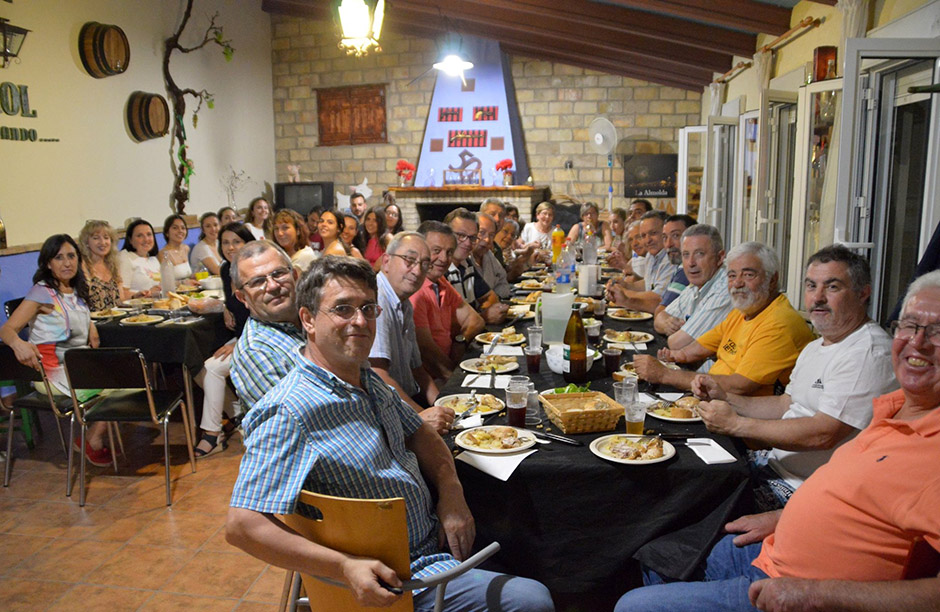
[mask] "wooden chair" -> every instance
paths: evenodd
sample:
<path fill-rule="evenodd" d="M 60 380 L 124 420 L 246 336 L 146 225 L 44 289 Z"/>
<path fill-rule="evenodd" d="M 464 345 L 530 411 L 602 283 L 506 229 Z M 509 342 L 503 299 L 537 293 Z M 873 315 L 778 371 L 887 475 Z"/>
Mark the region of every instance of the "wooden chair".
<path fill-rule="evenodd" d="M 72 455 L 63 436 L 61 420 L 70 419 L 70 435 L 68 439 L 71 440 L 74 428 L 72 401 L 68 396 L 54 394 L 41 360 L 38 371 L 22 364 L 18 361 L 12 348 L 4 344 L 0 344 L 0 371 L 3 377 L 26 383 L 34 382 L 39 384 L 39 390 L 30 391 L 27 384 L 18 385 L 18 394 L 9 413 L 6 450 L 7 454 L 3 487 L 9 486 L 13 462 L 12 453 L 13 439 L 17 410 L 24 414 L 35 411 L 51 411 L 56 418 L 57 431 L 71 471 Z M 71 480 L 67 479 L 66 495 L 71 493 Z"/>
<path fill-rule="evenodd" d="M 400 612 L 413 611 L 412 590 L 437 586 L 435 612 L 441 612 L 447 582 L 474 568 L 499 550 L 499 544 L 494 542 L 455 568 L 424 579 L 410 581 L 410 560 L 404 498 L 398 498 L 377 500 L 341 498 L 302 491 L 297 502 L 320 510 L 321 519 L 312 519 L 296 514 L 277 517 L 297 533 L 323 546 L 350 554 L 381 560 L 403 578 L 403 595 L 393 606 L 384 609 Z M 291 571 L 286 577 L 280 610 L 295 611 L 298 605 L 308 606 L 317 612 L 344 612 L 361 609 L 351 592 L 344 585 L 325 578 L 301 575 Z M 301 582 L 308 597 L 299 598 Z"/>
<path fill-rule="evenodd" d="M 81 426 L 81 449 L 85 448 L 88 423 L 101 422 L 149 422 L 162 427 L 164 449 L 166 505 L 171 505 L 169 457 L 168 423 L 173 411 L 182 406 L 183 424 L 187 431 L 186 441 L 192 472 L 197 471 L 192 441 L 189 435 L 190 427 L 188 413 L 184 405 L 182 391 L 154 390 L 149 377 L 147 362 L 140 350 L 136 348 L 73 348 L 65 353 L 65 364 L 74 408 L 73 413 Z M 83 406 L 75 396 L 75 389 L 99 389 L 112 391 Z M 85 505 L 85 472 L 86 456 L 82 451 L 80 466 L 80 506 Z"/>

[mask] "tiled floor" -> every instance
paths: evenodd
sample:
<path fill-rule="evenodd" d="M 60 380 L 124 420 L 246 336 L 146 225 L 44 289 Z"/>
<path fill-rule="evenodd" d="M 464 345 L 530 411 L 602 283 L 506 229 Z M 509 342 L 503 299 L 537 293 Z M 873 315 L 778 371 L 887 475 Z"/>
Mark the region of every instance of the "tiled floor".
<path fill-rule="evenodd" d="M 199 461 L 197 473 L 192 473 L 187 460 L 181 424 L 171 424 L 172 507 L 165 506 L 163 473 L 162 440 L 157 429 L 131 425 L 121 427 L 128 457 L 119 459 L 119 469 L 89 467 L 86 507 L 79 507 L 77 482 L 71 499 L 65 496 L 65 458 L 49 417 L 42 415 L 45 434 L 31 451 L 18 434 L 15 441 L 13 475 L 10 487 L 0 489 L 0 610 L 134 610 L 275 611 L 284 579 L 284 570 L 273 568 L 225 543 L 224 520 L 242 452 L 240 439 L 231 440 L 228 450 Z"/>

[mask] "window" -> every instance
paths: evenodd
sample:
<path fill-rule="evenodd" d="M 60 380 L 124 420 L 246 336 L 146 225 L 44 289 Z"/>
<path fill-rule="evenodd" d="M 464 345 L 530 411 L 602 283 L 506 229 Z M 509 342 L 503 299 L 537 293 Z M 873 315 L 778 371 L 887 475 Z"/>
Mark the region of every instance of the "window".
<path fill-rule="evenodd" d="M 385 84 L 348 87 L 317 90 L 319 140 L 320 146 L 353 145 L 387 142 Z"/>

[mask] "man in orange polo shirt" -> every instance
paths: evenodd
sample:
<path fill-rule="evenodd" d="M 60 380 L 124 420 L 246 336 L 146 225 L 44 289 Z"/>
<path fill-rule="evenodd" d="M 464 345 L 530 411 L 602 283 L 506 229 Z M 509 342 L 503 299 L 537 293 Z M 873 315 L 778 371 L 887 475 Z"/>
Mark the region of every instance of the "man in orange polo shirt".
<path fill-rule="evenodd" d="M 706 582 L 661 584 L 662 578 L 651 572 L 645 577 L 649 586 L 626 593 L 617 604 L 616 612 L 643 610 L 831 610 L 934 610 L 940 608 L 940 576 L 937 561 L 940 549 L 940 407 L 940 270 L 921 277 L 909 287 L 899 320 L 893 330 L 892 362 L 901 390 L 874 399 L 872 424 L 843 446 L 796 491 L 782 511 L 742 517 L 725 526 L 729 534 L 717 544 L 706 559 L 702 574 Z"/>

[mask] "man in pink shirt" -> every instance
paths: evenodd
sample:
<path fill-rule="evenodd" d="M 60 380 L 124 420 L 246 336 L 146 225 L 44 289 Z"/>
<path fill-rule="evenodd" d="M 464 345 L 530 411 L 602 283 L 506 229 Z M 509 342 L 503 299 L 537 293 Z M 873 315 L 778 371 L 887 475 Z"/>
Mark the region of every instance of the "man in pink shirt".
<path fill-rule="evenodd" d="M 902 610 L 940 609 L 940 470 L 940 291 L 940 271 L 934 271 L 912 282 L 902 307 L 900 320 L 893 325 L 892 364 L 901 390 L 874 399 L 872 423 L 840 448 L 797 489 L 783 510 L 740 518 L 725 525 L 729 534 L 719 542 L 706 559 L 701 582 L 663 584 L 663 579 L 652 571 L 644 577 L 648 586 L 626 593 L 617 604 L 616 612 L 643 610 Z"/>
<path fill-rule="evenodd" d="M 450 227 L 437 221 L 426 221 L 418 227 L 418 232 L 424 235 L 430 250 L 431 265 L 423 285 L 410 299 L 413 307 L 417 339 L 424 368 L 436 379 L 447 379 L 455 368 L 467 345 L 485 326 L 483 319 L 456 291 L 445 278 L 456 244 L 456 239 Z"/>

